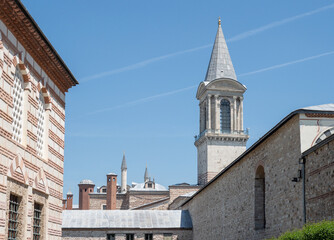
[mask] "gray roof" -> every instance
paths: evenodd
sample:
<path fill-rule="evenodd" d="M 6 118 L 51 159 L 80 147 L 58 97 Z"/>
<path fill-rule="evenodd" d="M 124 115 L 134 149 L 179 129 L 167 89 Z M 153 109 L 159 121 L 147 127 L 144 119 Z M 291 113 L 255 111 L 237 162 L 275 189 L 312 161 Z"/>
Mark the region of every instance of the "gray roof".
<path fill-rule="evenodd" d="M 153 188 L 145 188 L 145 183 L 133 183 L 134 186 L 130 188 L 131 192 L 132 190 L 139 191 L 167 191 L 166 187 L 163 186 L 163 185 L 156 183 L 155 182 L 155 186 L 154 190 Z"/>
<path fill-rule="evenodd" d="M 93 181 L 92 181 L 88 179 L 86 179 L 82 180 L 79 184 L 87 184 L 94 185 Z"/>
<path fill-rule="evenodd" d="M 322 111 L 334 111 L 334 103 L 328 103 L 330 104 L 326 104 L 313 106 L 302 108 L 304 110 Z"/>
<path fill-rule="evenodd" d="M 127 169 L 126 158 L 125 157 L 125 153 L 123 153 L 123 157 L 121 166 L 121 170 L 123 170 Z"/>
<path fill-rule="evenodd" d="M 91 228 L 110 229 L 130 228 L 151 229 L 173 229 L 177 228 L 190 229 L 192 228 L 192 224 L 189 212 L 186 210 L 79 210 L 64 210 L 62 214 L 62 228 L 64 229 L 68 228 L 79 229 Z"/>
<path fill-rule="evenodd" d="M 233 65 L 230 56 L 224 36 L 222 30 L 220 22 L 220 18 L 219 21 L 218 28 L 214 45 L 212 50 L 210 62 L 208 67 L 206 76 L 204 81 L 208 82 L 221 78 L 229 78 L 234 80 L 238 80 L 237 79 Z"/>

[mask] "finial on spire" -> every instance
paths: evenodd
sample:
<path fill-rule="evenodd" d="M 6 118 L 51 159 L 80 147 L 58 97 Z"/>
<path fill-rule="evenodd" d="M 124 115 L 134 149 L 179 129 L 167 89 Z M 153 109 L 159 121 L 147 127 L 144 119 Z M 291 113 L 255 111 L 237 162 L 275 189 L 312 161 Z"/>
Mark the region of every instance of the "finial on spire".
<path fill-rule="evenodd" d="M 220 27 L 221 25 L 221 17 L 219 15 L 218 24 Z"/>

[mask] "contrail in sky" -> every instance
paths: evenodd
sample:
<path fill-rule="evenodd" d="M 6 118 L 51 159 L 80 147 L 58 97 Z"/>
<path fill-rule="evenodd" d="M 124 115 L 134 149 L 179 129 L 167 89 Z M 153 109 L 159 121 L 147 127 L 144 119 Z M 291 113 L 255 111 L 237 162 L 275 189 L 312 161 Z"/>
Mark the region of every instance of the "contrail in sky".
<path fill-rule="evenodd" d="M 327 52 L 309 57 L 288 62 L 276 65 L 275 65 L 257 70 L 241 74 L 238 75 L 238 77 L 247 76 L 255 74 L 272 70 L 284 67 L 295 64 L 311 60 L 316 59 L 321 57 L 330 55 L 334 54 L 334 51 L 330 51 L 328 52 Z"/>
<path fill-rule="evenodd" d="M 212 44 L 208 44 L 202 46 L 189 49 L 168 54 L 162 56 L 156 57 L 149 59 L 130 65 L 120 68 L 100 73 L 90 76 L 82 78 L 80 82 L 83 82 L 108 76 L 115 74 L 124 72 L 144 67 L 152 63 L 180 55 L 187 53 L 193 52 L 213 46 Z M 277 21 L 268 24 L 255 29 L 253 29 L 237 35 L 227 40 L 227 42 L 233 42 L 241 40 L 257 34 L 276 27 L 280 26 L 299 19 L 319 13 L 330 9 L 334 8 L 334 3 L 311 11 Z"/>
<path fill-rule="evenodd" d="M 134 105 L 151 101 L 155 99 L 167 96 L 172 95 L 192 89 L 196 87 L 197 87 L 197 85 L 193 85 L 188 87 L 167 92 L 147 97 L 136 100 L 120 105 L 108 108 L 101 109 L 93 112 L 87 113 L 87 115 L 92 115 L 117 109 Z M 249 72 L 241 74 L 238 75 L 238 77 L 246 76 L 255 74 L 272 70 L 304 62 L 316 59 L 322 57 L 334 54 L 334 51 L 330 51 L 324 53 L 304 58 L 284 63 L 275 65 L 268 67 Z"/>
<path fill-rule="evenodd" d="M 196 87 L 197 87 L 197 85 L 193 85 L 185 88 L 175 90 L 159 94 L 143 98 L 139 99 L 116 106 L 108 108 L 104 108 L 93 112 L 88 113 L 87 115 L 93 115 L 99 113 L 105 112 L 121 108 L 147 102 L 154 100 L 154 99 L 163 97 L 171 95 L 192 89 Z"/>

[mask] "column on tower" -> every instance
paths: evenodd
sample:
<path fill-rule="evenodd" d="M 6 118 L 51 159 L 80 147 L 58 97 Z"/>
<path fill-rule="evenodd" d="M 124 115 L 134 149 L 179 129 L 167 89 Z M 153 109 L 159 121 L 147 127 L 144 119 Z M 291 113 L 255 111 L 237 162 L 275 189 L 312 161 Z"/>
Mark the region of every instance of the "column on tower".
<path fill-rule="evenodd" d="M 218 133 L 220 132 L 220 108 L 219 97 L 218 95 L 214 95 L 215 103 L 214 107 L 215 111 L 215 132 Z"/>
<path fill-rule="evenodd" d="M 238 129 L 237 120 L 237 100 L 236 96 L 233 96 L 233 119 L 232 117 L 233 121 L 233 125 L 234 125 L 232 129 L 232 131 L 236 131 L 238 130 L 237 127 Z"/>
<path fill-rule="evenodd" d="M 243 130 L 243 97 L 240 97 L 240 130 Z"/>
<path fill-rule="evenodd" d="M 207 125 L 206 129 L 208 130 L 208 133 L 211 129 L 211 96 L 212 95 L 208 94 L 207 99 Z"/>

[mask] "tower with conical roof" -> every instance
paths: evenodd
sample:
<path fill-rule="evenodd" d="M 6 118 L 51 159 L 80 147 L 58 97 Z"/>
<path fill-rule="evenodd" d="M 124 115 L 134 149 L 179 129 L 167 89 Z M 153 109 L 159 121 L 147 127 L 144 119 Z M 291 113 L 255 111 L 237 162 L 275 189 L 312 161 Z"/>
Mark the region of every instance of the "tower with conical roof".
<path fill-rule="evenodd" d="M 126 192 L 127 190 L 127 166 L 126 162 L 125 153 L 123 153 L 123 157 L 121 167 L 121 192 Z"/>
<path fill-rule="evenodd" d="M 196 97 L 199 101 L 200 113 L 199 135 L 195 137 L 195 146 L 197 147 L 198 171 L 198 185 L 204 185 L 209 181 L 218 173 L 228 165 L 242 153 L 246 150 L 246 143 L 249 137 L 248 132 L 243 130 L 243 95 L 246 90 L 245 86 L 238 82 L 222 30 L 220 17 L 218 23 L 218 29 L 205 79 L 204 81 L 200 83 L 197 92 Z"/>

